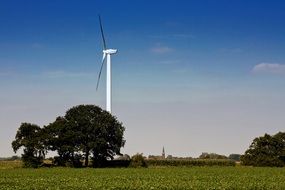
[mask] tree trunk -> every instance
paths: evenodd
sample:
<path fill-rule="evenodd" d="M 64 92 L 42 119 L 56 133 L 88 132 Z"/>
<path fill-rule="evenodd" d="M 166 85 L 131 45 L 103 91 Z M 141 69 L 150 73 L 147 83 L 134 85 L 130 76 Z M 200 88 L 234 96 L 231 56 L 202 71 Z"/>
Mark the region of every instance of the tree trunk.
<path fill-rule="evenodd" d="M 86 149 L 85 158 L 85 167 L 88 167 L 89 157 L 89 149 Z"/>

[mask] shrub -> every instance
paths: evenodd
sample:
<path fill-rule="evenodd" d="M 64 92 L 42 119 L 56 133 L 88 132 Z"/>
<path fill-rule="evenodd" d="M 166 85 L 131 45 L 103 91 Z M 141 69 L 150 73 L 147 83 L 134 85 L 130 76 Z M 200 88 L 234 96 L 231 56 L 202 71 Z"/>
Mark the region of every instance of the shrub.
<path fill-rule="evenodd" d="M 129 167 L 130 166 L 131 167 L 138 168 L 143 167 L 147 167 L 147 164 L 142 154 L 137 154 L 133 156 L 132 157 L 130 163 Z"/>
<path fill-rule="evenodd" d="M 66 159 L 63 158 L 58 156 L 55 156 L 53 160 L 52 159 L 52 163 L 56 166 L 66 166 L 66 161 L 67 163 Z"/>
<path fill-rule="evenodd" d="M 106 163 L 106 167 L 117 168 L 125 167 L 129 167 L 130 163 L 130 160 L 108 160 Z"/>
<path fill-rule="evenodd" d="M 81 162 L 82 156 L 79 154 L 75 154 L 72 160 L 68 161 L 66 164 L 66 166 L 77 168 L 81 168 L 83 165 L 82 160 Z"/>
<path fill-rule="evenodd" d="M 28 168 L 38 168 L 43 162 L 43 158 L 37 157 L 36 157 L 29 155 L 24 154 L 22 155 L 23 167 Z"/>

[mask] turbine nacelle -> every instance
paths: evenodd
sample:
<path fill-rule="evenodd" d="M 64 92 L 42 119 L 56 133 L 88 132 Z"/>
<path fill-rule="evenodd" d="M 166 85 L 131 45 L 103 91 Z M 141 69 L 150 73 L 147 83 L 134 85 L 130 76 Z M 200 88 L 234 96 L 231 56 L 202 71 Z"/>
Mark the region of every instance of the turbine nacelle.
<path fill-rule="evenodd" d="M 102 51 L 104 52 L 102 53 L 107 54 L 113 54 L 117 53 L 117 50 L 115 49 L 107 49 Z"/>

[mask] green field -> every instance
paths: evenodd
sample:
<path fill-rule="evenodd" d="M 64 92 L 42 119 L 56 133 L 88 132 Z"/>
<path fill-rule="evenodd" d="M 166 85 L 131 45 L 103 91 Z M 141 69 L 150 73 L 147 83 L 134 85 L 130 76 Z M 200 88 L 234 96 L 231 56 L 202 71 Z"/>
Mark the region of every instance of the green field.
<path fill-rule="evenodd" d="M 2 167 L 0 170 L 0 189 L 285 189 L 285 168 L 263 168 L 241 167 L 180 167 L 150 168 L 141 168 L 137 169 L 133 168 L 100 169 L 84 168 L 80 169 L 70 168 L 51 168 L 31 169 Z"/>

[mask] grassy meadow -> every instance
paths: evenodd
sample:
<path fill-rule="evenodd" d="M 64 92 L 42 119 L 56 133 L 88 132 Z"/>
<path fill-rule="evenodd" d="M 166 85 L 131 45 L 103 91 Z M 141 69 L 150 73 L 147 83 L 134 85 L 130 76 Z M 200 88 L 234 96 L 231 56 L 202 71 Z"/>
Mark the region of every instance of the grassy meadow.
<path fill-rule="evenodd" d="M 0 164 L 0 189 L 88 189 L 275 189 L 285 189 L 285 168 L 265 168 L 243 167 L 239 166 L 233 167 L 205 166 L 207 167 L 161 167 L 139 168 L 107 168 L 103 169 L 83 168 L 79 169 L 73 168 L 50 168 L 30 169 L 20 168 L 20 162 L 4 162 Z"/>

